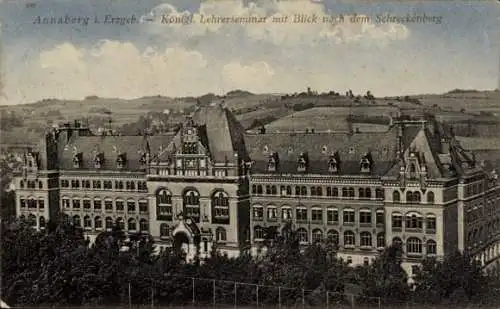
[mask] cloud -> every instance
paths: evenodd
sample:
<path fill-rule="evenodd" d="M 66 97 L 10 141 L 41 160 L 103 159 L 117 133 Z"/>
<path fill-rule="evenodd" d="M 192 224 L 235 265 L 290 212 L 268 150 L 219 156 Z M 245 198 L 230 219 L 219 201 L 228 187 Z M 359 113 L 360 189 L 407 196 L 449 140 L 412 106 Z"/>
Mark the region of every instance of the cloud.
<path fill-rule="evenodd" d="M 388 40 L 405 40 L 410 33 L 406 25 L 392 24 L 377 25 L 370 20 L 365 22 L 353 22 L 350 15 L 345 15 L 340 20 L 338 14 L 327 12 L 322 4 L 307 0 L 292 0 L 284 1 L 268 0 L 245 5 L 243 1 L 223 0 L 202 2 L 197 12 L 179 11 L 171 4 L 162 4 L 156 7 L 148 14 L 142 17 L 142 21 L 149 23 L 153 21 L 150 30 L 156 34 L 162 33 L 165 37 L 173 34 L 187 36 L 204 36 L 208 33 L 216 33 L 221 36 L 242 33 L 252 40 L 259 41 L 266 41 L 276 45 L 291 45 L 304 44 L 315 45 L 319 41 L 329 40 L 334 43 L 338 44 L 363 41 L 363 40 L 378 41 L 383 44 Z M 266 18 L 266 22 L 260 23 L 238 22 L 224 23 L 206 22 L 212 17 Z M 312 22 L 299 22 L 299 16 L 306 17 L 317 17 Z M 168 21 L 183 19 L 193 21 L 188 24 L 178 23 L 168 23 Z M 358 15 L 358 20 L 367 20 L 367 16 Z M 339 20 L 343 22 L 333 22 Z"/>

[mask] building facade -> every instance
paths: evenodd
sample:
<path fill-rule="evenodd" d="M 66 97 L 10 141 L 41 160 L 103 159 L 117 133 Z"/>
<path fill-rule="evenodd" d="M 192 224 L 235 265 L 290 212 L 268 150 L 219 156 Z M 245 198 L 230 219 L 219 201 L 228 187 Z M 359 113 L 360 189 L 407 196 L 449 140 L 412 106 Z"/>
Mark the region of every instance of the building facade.
<path fill-rule="evenodd" d="M 116 225 L 131 233 L 150 232 L 159 247 L 182 247 L 192 258 L 196 253 L 205 256 L 214 248 L 235 256 L 242 250 L 250 250 L 255 254 L 262 250 L 271 232 L 279 232 L 285 223 L 291 223 L 298 232 L 302 244 L 306 245 L 328 238 L 337 243 L 339 256 L 354 264 L 369 263 L 382 249 L 393 242 L 403 243 L 406 270 L 411 273 L 411 266 L 425 256 L 442 257 L 456 250 L 476 251 L 487 245 L 500 228 L 499 198 L 500 190 L 493 175 L 487 173 L 476 163 L 473 155 L 462 149 L 456 140 L 435 121 L 395 121 L 384 133 L 297 133 L 246 133 L 228 109 L 216 104 L 196 110 L 175 134 L 151 136 L 94 135 L 89 129 L 77 123 L 48 132 L 39 145 L 25 155 L 23 168 L 14 180 L 16 188 L 16 211 L 35 227 L 43 228 L 48 220 L 61 215 L 84 229 L 88 235 L 95 235 Z"/>

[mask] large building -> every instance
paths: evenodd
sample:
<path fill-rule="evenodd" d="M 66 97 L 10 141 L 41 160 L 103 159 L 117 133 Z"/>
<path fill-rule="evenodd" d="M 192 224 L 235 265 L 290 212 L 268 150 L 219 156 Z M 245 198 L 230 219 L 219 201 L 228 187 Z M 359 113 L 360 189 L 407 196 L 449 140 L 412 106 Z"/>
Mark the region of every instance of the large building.
<path fill-rule="evenodd" d="M 256 134 L 246 133 L 228 109 L 217 104 L 196 110 L 175 134 L 150 136 L 95 135 L 80 123 L 68 124 L 46 134 L 38 146 L 26 154 L 24 168 L 15 179 L 18 215 L 27 218 L 34 227 L 43 228 L 48 219 L 62 215 L 92 236 L 117 224 L 130 233 L 149 232 L 160 246 L 183 247 L 191 257 L 197 253 L 204 257 L 213 247 L 235 256 L 242 250 L 251 250 L 255 255 L 264 247 L 264 239 L 290 222 L 297 230 L 301 241 L 304 245 L 327 238 L 336 242 L 341 257 L 355 264 L 368 263 L 388 244 L 399 242 L 403 244 L 406 269 L 411 273 L 411 266 L 425 256 L 443 257 L 456 250 L 476 252 L 484 247 L 500 227 L 499 199 L 500 191 L 493 175 L 487 173 L 475 162 L 474 155 L 462 149 L 453 136 L 434 120 L 409 121 L 395 120 L 384 133 L 324 132 L 267 133 L 263 130 Z"/>

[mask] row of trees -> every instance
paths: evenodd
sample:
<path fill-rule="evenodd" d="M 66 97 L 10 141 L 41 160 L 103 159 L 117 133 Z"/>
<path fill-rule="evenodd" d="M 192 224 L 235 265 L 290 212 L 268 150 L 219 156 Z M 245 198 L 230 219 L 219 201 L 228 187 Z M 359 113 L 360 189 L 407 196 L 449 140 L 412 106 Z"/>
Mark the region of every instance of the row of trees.
<path fill-rule="evenodd" d="M 259 258 L 253 258 L 247 253 L 242 253 L 237 259 L 215 254 L 202 262 L 197 258 L 194 263 L 186 264 L 182 253 L 167 251 L 155 256 L 152 237 L 145 235 L 134 235 L 130 237 L 129 251 L 120 250 L 126 238 L 122 230 L 100 233 L 94 245 L 89 245 L 81 230 L 63 222 L 49 222 L 45 231 L 38 232 L 27 226 L 26 222 L 4 221 L 2 225 L 1 263 L 2 293 L 4 300 L 13 305 L 96 305 L 127 304 L 129 283 L 134 287 L 131 297 L 134 303 L 149 303 L 152 290 L 156 296 L 156 302 L 167 305 L 191 300 L 191 282 L 177 279 L 180 277 L 194 277 L 243 282 L 271 286 L 280 286 L 311 290 L 323 294 L 327 291 L 343 293 L 347 284 L 355 284 L 361 289 L 362 295 L 369 297 L 379 297 L 385 301 L 403 302 L 410 301 L 441 303 L 456 299 L 474 302 L 492 302 L 497 300 L 494 292 L 498 282 L 497 277 L 484 275 L 475 263 L 466 256 L 457 253 L 441 262 L 431 259 L 423 261 L 420 270 L 414 279 L 415 284 L 413 288 L 407 284 L 407 276 L 401 266 L 401 248 L 395 245 L 387 248 L 372 264 L 352 267 L 336 257 L 334 244 L 327 242 L 314 244 L 302 251 L 296 233 L 291 227 L 269 243 L 267 254 Z M 238 303 L 250 302 L 255 297 L 253 289 L 244 289 L 238 292 Z M 278 298 L 277 291 L 261 295 L 267 303 L 276 303 Z M 206 286 L 207 293 L 201 293 L 197 296 L 210 302 L 210 286 Z M 299 301 L 300 295 L 291 294 L 286 296 L 287 302 Z"/>

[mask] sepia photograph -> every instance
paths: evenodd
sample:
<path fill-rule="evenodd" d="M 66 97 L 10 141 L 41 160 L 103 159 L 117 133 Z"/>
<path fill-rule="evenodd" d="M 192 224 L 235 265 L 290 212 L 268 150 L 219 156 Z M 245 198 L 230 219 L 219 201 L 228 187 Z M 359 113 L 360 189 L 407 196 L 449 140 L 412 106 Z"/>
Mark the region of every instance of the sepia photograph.
<path fill-rule="evenodd" d="M 111 309 L 389 309 L 500 308 L 500 63 L 500 1 L 238 0 L 0 0 L 0 308 Z"/>

